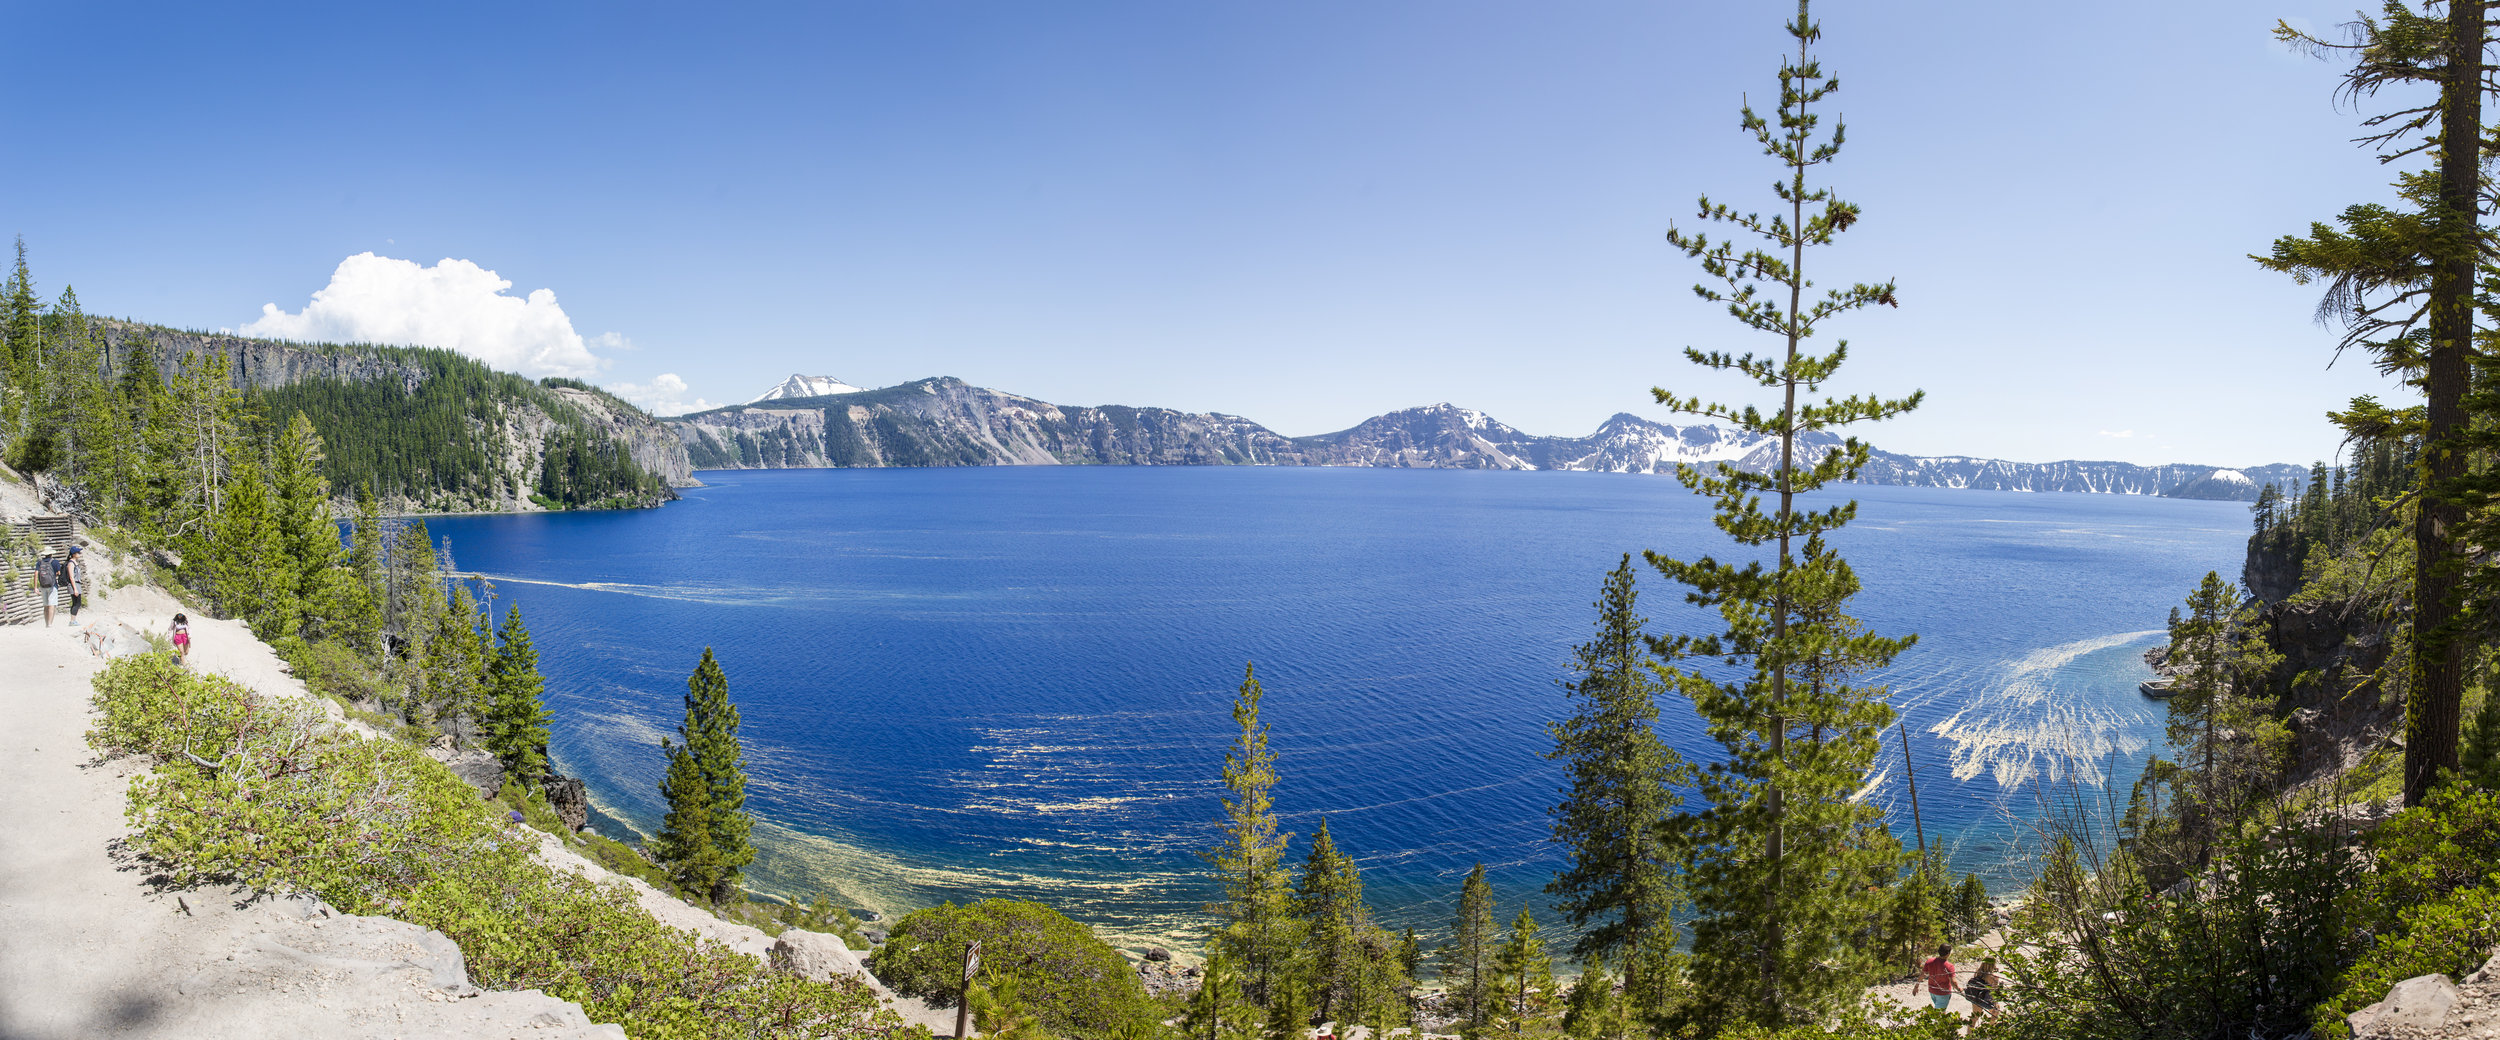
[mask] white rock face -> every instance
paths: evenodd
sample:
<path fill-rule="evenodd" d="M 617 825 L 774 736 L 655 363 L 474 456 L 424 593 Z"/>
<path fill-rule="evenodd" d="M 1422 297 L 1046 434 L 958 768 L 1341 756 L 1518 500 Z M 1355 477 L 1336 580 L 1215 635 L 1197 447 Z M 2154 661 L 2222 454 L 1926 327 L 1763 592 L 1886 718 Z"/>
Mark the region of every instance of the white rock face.
<path fill-rule="evenodd" d="M 2460 1002 L 2460 989 L 2444 975 L 2432 974 L 2405 980 L 2392 987 L 2385 999 L 2346 1016 L 2355 1037 L 2372 1037 L 2406 1033 L 2437 1033 L 2445 1025 L 2451 1011 Z"/>
<path fill-rule="evenodd" d="M 856 955 L 839 936 L 797 929 L 788 929 L 782 933 L 769 951 L 770 963 L 780 970 L 814 981 L 829 981 L 837 975 L 865 976 L 865 971 Z"/>
<path fill-rule="evenodd" d="M 862 392 L 865 388 L 854 386 L 830 376 L 810 376 L 796 374 L 750 401 L 750 404 L 782 399 L 815 397 Z"/>

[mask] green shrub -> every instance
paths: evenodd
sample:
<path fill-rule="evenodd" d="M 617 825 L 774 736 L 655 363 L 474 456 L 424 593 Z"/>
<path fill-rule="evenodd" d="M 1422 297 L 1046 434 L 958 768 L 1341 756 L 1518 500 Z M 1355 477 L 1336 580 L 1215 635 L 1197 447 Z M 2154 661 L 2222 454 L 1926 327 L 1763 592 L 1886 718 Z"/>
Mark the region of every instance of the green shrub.
<path fill-rule="evenodd" d="M 2482 965 L 2500 941 L 2500 794 L 2453 782 L 2436 789 L 2424 804 L 2397 814 L 2369 836 L 2373 870 L 2351 891 L 2347 903 L 2356 926 L 2376 940 L 2338 980 L 2337 994 L 2317 1007 L 2311 1024 L 2319 1037 L 2334 1040 L 2350 1035 L 2344 1016 L 2383 998 L 2396 981 L 2433 973 L 2461 976 Z"/>
<path fill-rule="evenodd" d="M 2403 908 L 2400 913 L 2400 932 L 2375 944 L 2341 977 L 2342 989 L 2335 997 L 2318 1006 L 2313 1018 L 2314 1035 L 2325 1040 L 2340 1040 L 2351 1035 L 2345 1016 L 2384 998 L 2397 981 L 2435 973 L 2459 978 L 2483 964 L 2500 944 L 2500 893 L 2486 887 L 2454 892 L 2434 902 Z"/>
<path fill-rule="evenodd" d="M 869 968 L 899 992 L 951 1004 L 957 1000 L 965 948 L 974 939 L 981 943 L 981 965 L 975 981 L 988 985 L 1012 982 L 1024 996 L 1025 1005 L 1050 1031 L 1079 1040 L 1111 1038 L 1151 1020 L 1154 1008 L 1128 961 L 1084 926 L 1047 907 L 1031 902 L 990 899 L 960 908 L 950 903 L 910 913 L 897 921 L 887 943 L 869 957 Z"/>
<path fill-rule="evenodd" d="M 259 698 L 221 678 L 193 673 L 144 654 L 115 661 L 94 680 L 100 721 L 88 738 L 98 749 L 156 756 L 156 769 L 132 783 L 133 848 L 157 861 L 178 884 L 225 879 L 263 890 L 314 893 L 349 913 L 385 913 L 444 932 L 462 947 L 474 981 L 490 988 L 539 988 L 582 1004 L 593 1019 L 618 1023 L 639 1040 L 911 1035 L 859 980 L 814 983 L 769 971 L 754 960 L 653 921 L 623 889 L 548 870 L 530 858 L 531 846 L 464 782 L 410 747 L 342 734 L 308 703 Z"/>

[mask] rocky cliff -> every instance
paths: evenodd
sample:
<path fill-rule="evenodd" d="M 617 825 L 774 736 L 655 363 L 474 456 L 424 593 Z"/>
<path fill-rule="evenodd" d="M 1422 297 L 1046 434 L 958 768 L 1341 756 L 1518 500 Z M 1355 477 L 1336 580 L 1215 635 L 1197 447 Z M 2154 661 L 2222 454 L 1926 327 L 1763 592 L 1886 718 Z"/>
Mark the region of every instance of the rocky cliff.
<path fill-rule="evenodd" d="M 697 468 L 893 467 L 1084 464 L 1155 465 L 1308 464 L 1290 440 L 1240 417 L 1118 406 L 1068 407 L 970 385 L 953 378 L 934 378 L 878 390 L 812 398 L 775 400 L 768 405 L 734 406 L 684 416 L 668 422 Z"/>
<path fill-rule="evenodd" d="M 170 385 L 186 357 L 224 357 L 228 382 L 278 411 L 304 411 L 331 446 L 330 468 L 354 465 L 356 479 L 330 474 L 343 496 L 351 483 L 373 479 L 383 492 L 384 508 L 396 511 L 529 511 L 555 505 L 592 504 L 550 498 L 550 457 L 561 454 L 570 484 L 553 491 L 560 496 L 579 491 L 575 470 L 592 469 L 598 504 L 654 504 L 674 496 L 668 488 L 692 484 L 692 466 L 678 437 L 657 419 L 601 390 L 568 381 L 532 382 L 447 351 L 366 345 L 300 344 L 97 319 L 111 371 L 145 363 Z M 410 457 L 423 457 L 423 464 L 398 465 Z"/>
<path fill-rule="evenodd" d="M 668 421 L 696 469 L 1089 464 L 1134 465 L 1294 465 L 1673 473 L 1679 465 L 1727 462 L 1758 471 L 1776 463 L 1777 444 L 1765 438 L 1705 425 L 1676 426 L 1618 413 L 1585 438 L 1529 435 L 1476 410 L 1442 404 L 1388 413 L 1339 432 L 1291 439 L 1242 417 L 1123 406 L 1068 407 L 939 377 L 879 390 L 725 407 Z M 2062 491 L 2251 500 L 2268 481 L 2294 491 L 2307 476 L 2300 466 L 2273 465 L 2237 470 L 2198 465 L 2140 466 L 2115 462 L 2020 463 L 1968 457 L 1918 457 L 1877 452 L 1861 483 L 2025 491 Z M 1838 436 L 1817 432 L 1804 439 L 1807 452 L 1818 453 L 1842 443 Z"/>

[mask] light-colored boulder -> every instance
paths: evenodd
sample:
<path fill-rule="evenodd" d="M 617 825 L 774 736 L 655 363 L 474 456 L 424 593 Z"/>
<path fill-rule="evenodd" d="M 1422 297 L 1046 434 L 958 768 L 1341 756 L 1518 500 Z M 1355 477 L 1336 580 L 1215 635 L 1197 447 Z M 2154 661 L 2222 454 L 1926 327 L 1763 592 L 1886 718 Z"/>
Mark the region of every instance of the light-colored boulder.
<path fill-rule="evenodd" d="M 2443 974 L 2431 974 L 2401 981 L 2391 988 L 2385 999 L 2348 1015 L 2347 1022 L 2356 1037 L 2382 1036 L 2398 1031 L 2432 1031 L 2441 1029 L 2461 997 L 2458 987 Z"/>
<path fill-rule="evenodd" d="M 857 956 L 840 936 L 790 928 L 782 933 L 769 951 L 770 961 L 777 969 L 814 981 L 828 981 L 836 975 L 864 976 L 865 972 Z"/>

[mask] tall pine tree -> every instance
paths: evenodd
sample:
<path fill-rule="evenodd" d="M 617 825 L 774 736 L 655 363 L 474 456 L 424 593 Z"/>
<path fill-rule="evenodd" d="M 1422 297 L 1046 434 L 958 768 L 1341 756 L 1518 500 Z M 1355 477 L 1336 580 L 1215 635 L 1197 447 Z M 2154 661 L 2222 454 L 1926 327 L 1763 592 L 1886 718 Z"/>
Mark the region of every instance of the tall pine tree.
<path fill-rule="evenodd" d="M 263 477 L 256 451 L 239 441 L 223 510 L 216 515 L 201 557 L 208 563 L 210 588 L 221 613 L 245 620 L 263 640 L 276 640 L 293 634 L 300 616 L 294 592 L 293 567 L 286 555 L 278 508 Z"/>
<path fill-rule="evenodd" d="M 543 682 L 533 644 L 517 604 L 509 608 L 497 635 L 498 645 L 487 671 L 485 712 L 480 721 L 487 749 L 500 760 L 509 782 L 537 788 L 547 775 L 548 714 L 543 703 Z M 441 613 L 451 612 L 447 607 L 432 617 L 439 630 Z"/>
<path fill-rule="evenodd" d="M 296 412 L 271 450 L 271 482 L 275 493 L 280 536 L 292 569 L 286 577 L 315 639 L 336 635 L 342 615 L 354 609 L 345 586 L 346 573 L 340 565 L 344 554 L 336 522 L 330 510 L 330 486 L 319 470 L 323 459 L 321 438 L 303 413 Z"/>
<path fill-rule="evenodd" d="M 1511 926 L 1510 935 L 1496 953 L 1495 964 L 1501 983 L 1501 1018 L 1511 1033 L 1521 1033 L 1530 1025 L 1550 1017 L 1554 985 L 1551 962 L 1529 907 L 1524 904 Z"/>
<path fill-rule="evenodd" d="M 1802 0 L 1789 31 L 1797 50 L 1778 72 L 1778 109 L 1771 119 L 1744 107 L 1741 125 L 1784 170 L 1773 189 L 1780 207 L 1765 217 L 1702 199 L 1699 216 L 1757 244 L 1675 229 L 1667 235 L 1717 283 L 1693 291 L 1781 345 L 1766 356 L 1686 349 L 1687 358 L 1708 371 L 1737 375 L 1773 393 L 1771 407 L 1732 407 L 1655 389 L 1656 400 L 1677 411 L 1727 422 L 1779 447 L 1768 473 L 1720 462 L 1711 473 L 1681 465 L 1679 480 L 1715 501 L 1715 524 L 1738 545 L 1737 561 L 1647 556 L 1665 575 L 1689 587 L 1688 601 L 1718 610 L 1725 629 L 1716 635 L 1652 639 L 1653 650 L 1665 661 L 1709 660 L 1739 674 L 1724 681 L 1691 664 L 1670 671 L 1723 751 L 1698 783 L 1707 809 L 1680 815 L 1685 882 L 1691 899 L 1696 1019 L 1704 1029 L 1743 1019 L 1772 1027 L 1816 1021 L 1858 990 L 1864 974 L 1854 939 L 1881 906 L 1865 879 L 1891 874 L 1888 847 L 1865 833 L 1883 826 L 1877 809 L 1851 799 L 1893 717 L 1880 688 L 1852 686 L 1850 675 L 1885 665 L 1911 641 L 1867 634 L 1843 611 L 1859 580 L 1825 537 L 1855 516 L 1854 501 L 1811 508 L 1802 500 L 1831 482 L 1853 479 L 1869 461 L 1871 448 L 1853 438 L 1816 452 L 1808 438 L 1851 424 L 1887 418 L 1915 408 L 1923 395 L 1892 399 L 1824 393 L 1848 355 L 1845 340 L 1819 355 L 1801 349 L 1826 320 L 1869 306 L 1896 304 L 1893 284 L 1857 284 L 1808 297 L 1807 248 L 1827 246 L 1859 220 L 1860 210 L 1808 176 L 1835 158 L 1846 134 L 1837 122 L 1820 138 L 1821 108 L 1838 88 L 1811 54 L 1821 30 Z"/>
<path fill-rule="evenodd" d="M 1251 1002 L 1265 1008 L 1289 973 L 1303 935 L 1293 912 L 1291 881 L 1282 862 L 1290 836 L 1279 832 L 1271 793 L 1277 781 L 1274 753 L 1268 748 L 1268 729 L 1259 719 L 1263 689 L 1248 666 L 1231 710 L 1239 732 L 1222 768 L 1226 788 L 1223 844 L 1204 854 L 1223 885 L 1225 900 L 1206 908 L 1220 919 L 1211 947 L 1237 964 L 1244 993 Z"/>
<path fill-rule="evenodd" d="M 1313 837 L 1295 892 L 1295 907 L 1305 933 L 1314 1011 L 1320 1020 L 1350 1024 L 1371 1022 L 1397 982 L 1388 937 L 1374 923 L 1364 898 L 1359 866 L 1336 845 L 1325 817 Z"/>
<path fill-rule="evenodd" d="M 2477 344 L 2478 276 L 2492 258 L 2492 234 L 2484 225 L 2483 97 L 2493 67 L 2484 59 L 2492 39 L 2483 3 L 2412 4 L 2388 0 L 2377 17 L 2358 17 L 2348 43 L 2333 43 L 2281 24 L 2278 37 L 2323 55 L 2341 52 L 2354 59 L 2339 93 L 2349 99 L 2420 96 L 2406 87 L 2429 86 L 2437 92 L 2420 103 L 2367 117 L 2362 143 L 2379 148 L 2383 162 L 2427 154 L 2431 167 L 2402 174 L 2394 185 L 2401 205 L 2365 204 L 2346 207 L 2334 226 L 2313 222 L 2308 236 L 2283 236 L 2258 263 L 2302 283 L 2324 282 L 2318 317 L 2344 322 L 2343 347 L 2369 348 L 2381 372 L 2398 375 L 2424 395 L 2421 407 L 2391 411 L 2367 395 L 2330 417 L 2355 436 L 2400 437 L 2420 444 L 2416 470 L 2422 493 L 2415 511 L 2412 673 L 2407 691 L 2403 802 L 2420 805 L 2443 771 L 2456 768 L 2470 627 L 2481 622 L 2468 603 L 2468 589 L 2485 602 L 2500 596 L 2500 575 L 2472 573 L 2464 546 L 2489 544 L 2500 531 L 2500 476 L 2469 473 L 2468 458 L 2500 445 L 2500 435 L 2471 415 L 2500 412 L 2500 395 L 2486 371 L 2477 390 L 2475 368 L 2495 363 Z"/>
<path fill-rule="evenodd" d="M 730 699 L 726 678 L 708 646 L 688 682 L 684 717 L 676 742 L 662 741 L 670 762 L 659 789 L 670 806 L 654 848 L 658 859 L 682 888 L 702 895 L 719 905 L 734 897 L 742 869 L 756 858 L 749 839 L 753 819 L 744 810 L 746 798 L 739 712 Z"/>
<path fill-rule="evenodd" d="M 1475 865 L 1463 883 L 1449 943 L 1440 952 L 1440 974 L 1452 1002 L 1460 1035 L 1473 1040 L 1488 1031 L 1497 1012 L 1500 994 L 1499 971 L 1494 959 L 1495 930 L 1492 895 L 1481 861 Z"/>
<path fill-rule="evenodd" d="M 1664 1005 L 1667 978 L 1662 965 L 1674 946 L 1675 854 L 1664 828 L 1680 802 L 1671 785 L 1684 774 L 1682 759 L 1655 734 L 1659 685 L 1643 634 L 1645 619 L 1638 615 L 1634 568 L 1627 553 L 1604 584 L 1595 639 L 1575 649 L 1575 679 L 1564 684 L 1575 705 L 1575 714 L 1548 727 L 1555 745 L 1548 757 L 1564 761 L 1563 801 L 1551 809 L 1554 842 L 1564 846 L 1569 860 L 1547 887 L 1568 923 L 1580 932 L 1572 951 L 1585 958 L 1611 957 L 1624 967 L 1628 1000 L 1645 1015 Z"/>

